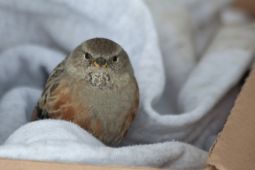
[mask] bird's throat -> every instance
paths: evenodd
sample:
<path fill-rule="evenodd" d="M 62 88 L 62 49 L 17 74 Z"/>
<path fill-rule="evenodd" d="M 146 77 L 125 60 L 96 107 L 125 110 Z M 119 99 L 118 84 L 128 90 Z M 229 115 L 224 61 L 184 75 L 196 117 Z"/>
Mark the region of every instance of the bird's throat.
<path fill-rule="evenodd" d="M 98 72 L 89 72 L 85 77 L 86 81 L 92 86 L 96 88 L 102 89 L 111 88 L 112 86 L 111 76 L 107 73 L 102 71 Z"/>

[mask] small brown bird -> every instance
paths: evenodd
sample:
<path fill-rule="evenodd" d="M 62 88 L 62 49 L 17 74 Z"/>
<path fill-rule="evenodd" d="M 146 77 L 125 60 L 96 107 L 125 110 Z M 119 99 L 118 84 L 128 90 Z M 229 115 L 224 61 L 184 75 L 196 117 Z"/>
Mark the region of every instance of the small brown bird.
<path fill-rule="evenodd" d="M 70 55 L 53 70 L 48 79 L 44 90 L 32 115 L 32 120 L 45 119 L 61 119 L 70 121 L 79 125 L 91 133 L 105 144 L 115 146 L 119 144 L 126 134 L 128 129 L 136 115 L 139 103 L 139 91 L 132 67 L 127 54 L 121 47 L 121 46 L 110 40 L 102 38 L 95 38 L 87 41 L 78 46 Z"/>

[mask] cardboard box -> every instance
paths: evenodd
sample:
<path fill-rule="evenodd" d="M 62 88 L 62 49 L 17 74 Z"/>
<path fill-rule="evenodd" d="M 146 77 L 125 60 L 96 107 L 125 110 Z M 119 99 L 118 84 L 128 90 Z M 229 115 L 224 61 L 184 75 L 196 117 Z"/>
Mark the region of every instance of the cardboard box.
<path fill-rule="evenodd" d="M 85 165 L 72 164 L 56 163 L 41 162 L 35 161 L 30 161 L 14 160 L 0 159 L 0 170 L 155 170 L 157 169 L 147 168 L 134 168 L 130 167 L 126 168 L 126 167 L 109 166 L 105 166 Z"/>
<path fill-rule="evenodd" d="M 207 164 L 204 170 L 255 170 L 255 124 L 255 67 L 250 74 L 237 99 L 235 105 L 230 114 L 222 132 L 219 135 L 214 145 L 211 149 L 209 155 Z M 42 162 L 36 161 L 28 161 L 16 160 L 0 159 L 0 170 L 69 170 L 69 169 L 76 170 L 91 170 L 89 169 L 98 170 L 154 170 L 151 168 L 139 168 L 129 167 L 107 166 L 86 165 L 57 163 Z M 255 15 L 255 0 L 236 0 L 235 5 L 242 9 L 247 11 L 251 14 Z"/>
<path fill-rule="evenodd" d="M 255 170 L 255 146 L 254 148 L 255 140 L 255 92 L 255 69 L 253 69 L 243 88 L 227 121 L 222 132 L 219 135 L 214 145 L 211 149 L 208 160 L 208 164 L 206 170 Z"/>

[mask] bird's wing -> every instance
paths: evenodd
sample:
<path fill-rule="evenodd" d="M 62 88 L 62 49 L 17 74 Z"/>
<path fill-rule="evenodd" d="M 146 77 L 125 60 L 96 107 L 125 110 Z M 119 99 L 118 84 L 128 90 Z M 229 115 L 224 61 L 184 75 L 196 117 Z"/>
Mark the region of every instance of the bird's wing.
<path fill-rule="evenodd" d="M 43 93 L 42 91 L 42 95 L 37 104 L 32 114 L 32 120 L 42 119 L 49 118 L 49 109 L 47 106 L 48 100 L 52 99 L 54 98 L 53 93 L 53 92 L 60 84 L 60 82 L 64 74 L 64 68 L 65 60 L 63 60 L 51 73 L 47 81 Z"/>

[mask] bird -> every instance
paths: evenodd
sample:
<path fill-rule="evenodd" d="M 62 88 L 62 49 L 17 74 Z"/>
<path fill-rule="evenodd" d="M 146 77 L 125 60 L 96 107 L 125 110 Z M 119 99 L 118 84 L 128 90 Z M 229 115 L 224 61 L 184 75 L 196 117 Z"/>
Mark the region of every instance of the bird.
<path fill-rule="evenodd" d="M 127 52 L 118 44 L 110 39 L 102 38 L 92 38 L 82 43 L 77 47 L 50 73 L 45 85 L 44 89 L 33 111 L 31 119 L 33 121 L 44 119 L 59 119 L 73 122 L 90 133 L 106 145 L 113 146 L 118 146 L 126 135 L 138 112 L 139 106 L 139 87 Z"/>

